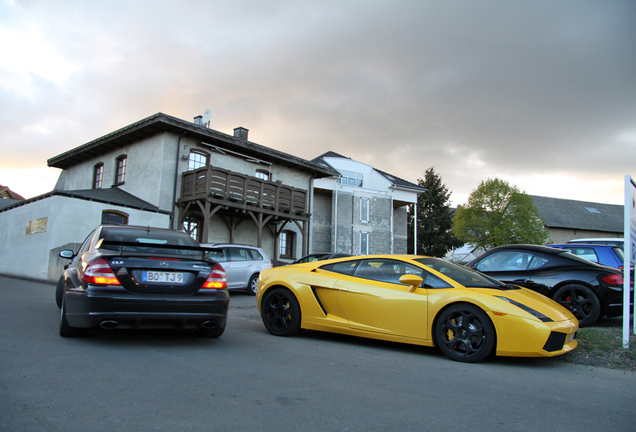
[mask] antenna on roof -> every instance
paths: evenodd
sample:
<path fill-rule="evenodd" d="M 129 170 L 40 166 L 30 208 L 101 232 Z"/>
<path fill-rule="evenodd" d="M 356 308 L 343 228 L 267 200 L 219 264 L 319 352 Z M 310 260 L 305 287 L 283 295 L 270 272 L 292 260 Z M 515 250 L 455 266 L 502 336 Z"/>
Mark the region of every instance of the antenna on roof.
<path fill-rule="evenodd" d="M 203 114 L 202 119 L 203 125 L 209 128 L 209 124 L 211 119 L 211 114 L 212 114 L 210 109 L 206 109 Z"/>

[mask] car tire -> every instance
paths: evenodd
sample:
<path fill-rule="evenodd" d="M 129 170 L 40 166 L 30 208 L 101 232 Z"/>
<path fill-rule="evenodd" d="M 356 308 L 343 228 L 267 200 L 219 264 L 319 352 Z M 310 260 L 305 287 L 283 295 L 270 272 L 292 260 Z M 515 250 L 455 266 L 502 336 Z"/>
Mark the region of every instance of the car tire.
<path fill-rule="evenodd" d="M 62 302 L 63 293 L 65 282 L 64 276 L 61 276 L 57 283 L 56 289 L 55 296 L 56 303 L 58 308 L 61 308 Z"/>
<path fill-rule="evenodd" d="M 256 294 L 258 283 L 258 274 L 253 274 L 249 280 L 246 290 L 246 294 L 254 296 Z"/>
<path fill-rule="evenodd" d="M 275 288 L 266 292 L 263 298 L 261 305 L 263 323 L 268 331 L 272 334 L 278 336 L 294 336 L 300 332 L 301 318 L 301 312 L 299 304 L 292 292 L 285 288 Z"/>
<path fill-rule="evenodd" d="M 199 329 L 195 331 L 195 335 L 198 337 L 203 338 L 217 338 L 221 336 L 224 332 L 225 328 L 225 323 L 223 326 L 219 326 L 215 328 L 211 329 Z"/>
<path fill-rule="evenodd" d="M 495 345 L 496 333 L 492 322 L 483 310 L 471 304 L 457 304 L 451 306 L 442 312 L 437 321 L 435 329 L 436 342 L 440 349 L 446 356 L 455 361 L 472 363 L 481 361 L 490 355 Z"/>
<path fill-rule="evenodd" d="M 601 304 L 599 299 L 595 292 L 590 288 L 581 284 L 568 284 L 559 288 L 554 294 L 553 299 L 572 312 L 579 321 L 579 327 L 585 327 L 594 324 L 599 318 L 601 314 Z"/>
<path fill-rule="evenodd" d="M 60 310 L 60 322 L 59 333 L 61 337 L 76 337 L 81 335 L 84 333 L 84 329 L 71 327 L 68 323 L 66 315 L 67 316 L 66 305 L 63 297 L 62 300 Z"/>

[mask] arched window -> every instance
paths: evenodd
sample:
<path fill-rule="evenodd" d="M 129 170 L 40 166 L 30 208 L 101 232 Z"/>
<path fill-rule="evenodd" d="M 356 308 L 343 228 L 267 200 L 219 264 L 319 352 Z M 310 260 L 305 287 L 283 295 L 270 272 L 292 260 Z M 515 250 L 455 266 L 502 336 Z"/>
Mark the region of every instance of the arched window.
<path fill-rule="evenodd" d="M 198 150 L 194 150 L 190 152 L 188 162 L 188 169 L 189 171 L 208 166 L 208 159 L 209 159 L 208 155 Z"/>
<path fill-rule="evenodd" d="M 122 155 L 116 159 L 116 174 L 115 179 L 116 179 L 115 183 L 116 185 L 125 183 L 126 171 L 127 161 L 127 157 L 126 155 Z"/>
<path fill-rule="evenodd" d="M 295 242 L 295 238 L 296 234 L 292 231 L 287 230 L 281 232 L 279 239 L 279 255 L 281 258 L 292 259 L 294 258 Z"/>
<path fill-rule="evenodd" d="M 103 178 L 104 170 L 104 165 L 103 163 L 99 163 L 94 166 L 93 185 L 93 189 L 101 189 L 102 187 Z"/>
<path fill-rule="evenodd" d="M 113 210 L 106 210 L 102 212 L 102 220 L 101 222 L 104 226 L 105 224 L 120 225 L 128 225 L 128 214 L 121 212 Z"/>
<path fill-rule="evenodd" d="M 190 215 L 185 218 L 183 222 L 183 231 L 190 235 L 193 239 L 199 242 L 202 241 L 201 230 L 202 226 L 201 219 L 195 216 Z"/>
<path fill-rule="evenodd" d="M 254 176 L 260 179 L 268 181 L 271 180 L 271 174 L 269 171 L 261 169 L 257 169 Z"/>

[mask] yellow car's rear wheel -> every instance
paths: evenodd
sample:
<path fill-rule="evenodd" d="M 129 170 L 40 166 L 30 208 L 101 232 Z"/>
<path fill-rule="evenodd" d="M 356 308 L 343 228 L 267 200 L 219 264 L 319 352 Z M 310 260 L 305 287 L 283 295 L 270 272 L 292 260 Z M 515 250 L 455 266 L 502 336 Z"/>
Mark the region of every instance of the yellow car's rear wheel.
<path fill-rule="evenodd" d="M 479 308 L 470 304 L 456 304 L 443 311 L 438 320 L 435 331 L 437 344 L 443 353 L 453 360 L 464 362 L 477 362 L 483 360 L 492 352 L 496 337 L 494 327 L 486 314 Z"/>
<path fill-rule="evenodd" d="M 263 298 L 261 308 L 264 325 L 271 334 L 279 336 L 292 336 L 296 334 L 300 331 L 301 317 L 301 311 L 297 300 L 291 291 L 285 288 L 275 288 L 266 292 Z"/>

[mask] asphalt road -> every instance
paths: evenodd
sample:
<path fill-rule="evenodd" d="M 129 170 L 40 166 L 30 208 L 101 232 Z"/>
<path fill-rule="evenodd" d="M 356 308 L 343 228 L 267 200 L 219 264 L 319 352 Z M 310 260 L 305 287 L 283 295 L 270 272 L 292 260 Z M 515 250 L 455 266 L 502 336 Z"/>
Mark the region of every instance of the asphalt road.
<path fill-rule="evenodd" d="M 545 359 L 513 359 L 499 358 L 478 364 L 453 363 L 433 349 L 307 331 L 295 338 L 281 338 L 268 335 L 261 322 L 253 298 L 240 293 L 232 294 L 229 320 L 225 334 L 219 340 L 206 340 L 176 331 L 120 331 L 97 334 L 85 338 L 65 339 L 58 336 L 59 311 L 54 302 L 54 285 L 0 277 L 0 431 L 280 431 L 577 431 L 636 431 L 636 373 L 566 364 Z"/>

